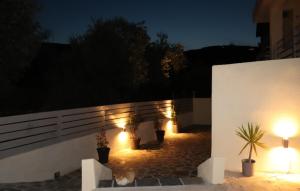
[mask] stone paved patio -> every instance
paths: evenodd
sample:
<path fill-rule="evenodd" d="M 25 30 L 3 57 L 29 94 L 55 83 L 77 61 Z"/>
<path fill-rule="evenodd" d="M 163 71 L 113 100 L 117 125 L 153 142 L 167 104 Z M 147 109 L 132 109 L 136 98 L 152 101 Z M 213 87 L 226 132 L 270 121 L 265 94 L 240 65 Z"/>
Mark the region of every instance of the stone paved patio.
<path fill-rule="evenodd" d="M 167 138 L 166 139 L 164 144 L 160 146 L 154 143 L 143 146 L 141 150 L 133 151 L 127 150 L 110 156 L 110 161 L 107 165 L 112 169 L 115 176 L 124 172 L 132 171 L 135 172 L 137 179 L 154 178 L 161 177 L 159 178 L 169 177 L 167 178 L 196 176 L 196 170 L 198 165 L 205 160 L 210 157 L 210 148 L 211 140 L 210 131 L 206 128 L 202 131 L 191 129 L 184 133 L 176 134 Z M 81 191 L 81 171 L 77 170 L 56 180 L 52 180 L 40 182 L 9 184 L 0 184 L 0 191 Z"/>
<path fill-rule="evenodd" d="M 133 171 L 138 179 L 141 178 L 173 177 L 191 177 L 196 176 L 198 165 L 210 157 L 211 141 L 211 133 L 207 128 L 201 129 L 192 128 L 184 133 L 175 134 L 166 138 L 162 146 L 155 143 L 142 146 L 141 150 L 126 150 L 110 156 L 108 165 L 112 170 L 114 175 L 118 176 L 130 171 Z"/>

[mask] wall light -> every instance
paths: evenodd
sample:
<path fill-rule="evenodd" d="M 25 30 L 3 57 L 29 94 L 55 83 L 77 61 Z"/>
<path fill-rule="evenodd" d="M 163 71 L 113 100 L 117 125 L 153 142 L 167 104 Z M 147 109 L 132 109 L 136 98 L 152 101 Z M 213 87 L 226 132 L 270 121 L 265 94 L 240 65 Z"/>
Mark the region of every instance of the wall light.
<path fill-rule="evenodd" d="M 270 155 L 270 159 L 272 162 L 272 169 L 273 169 L 277 172 L 279 172 L 290 173 L 293 168 L 293 163 L 294 165 L 296 160 L 297 162 L 297 155 L 295 149 L 291 148 L 289 148 L 289 139 L 297 134 L 297 123 L 293 118 L 287 117 L 280 117 L 274 124 L 274 134 L 282 138 L 282 147 L 273 148 L 271 151 Z"/>
<path fill-rule="evenodd" d="M 291 119 L 292 118 L 288 118 L 284 117 L 286 118 L 281 118 L 275 122 L 275 125 L 274 132 L 277 136 L 281 137 L 285 140 L 289 140 L 287 139 L 296 135 L 295 134 L 297 133 L 296 123 L 295 120 Z M 284 144 L 288 144 L 288 141 L 285 141 Z"/>
<path fill-rule="evenodd" d="M 283 139 L 282 142 L 284 148 L 288 148 L 289 144 L 289 140 L 287 139 Z"/>
<path fill-rule="evenodd" d="M 119 141 L 123 143 L 127 141 L 128 139 L 128 135 L 125 128 L 122 128 L 122 130 L 119 135 L 118 137 Z"/>

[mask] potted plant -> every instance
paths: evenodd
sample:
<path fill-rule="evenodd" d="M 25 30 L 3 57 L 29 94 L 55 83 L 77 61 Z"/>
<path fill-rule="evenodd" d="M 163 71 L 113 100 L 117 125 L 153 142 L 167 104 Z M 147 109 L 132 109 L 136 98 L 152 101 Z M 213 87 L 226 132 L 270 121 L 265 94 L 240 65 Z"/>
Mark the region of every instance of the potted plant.
<path fill-rule="evenodd" d="M 247 159 L 243 159 L 242 162 L 242 171 L 243 175 L 249 177 L 249 176 L 253 176 L 254 172 L 254 165 L 256 161 L 252 159 L 252 154 L 254 149 L 254 151 L 257 156 L 257 147 L 260 147 L 265 148 L 265 145 L 259 141 L 261 140 L 261 139 L 264 135 L 264 131 L 261 130 L 258 124 L 254 127 L 255 126 L 251 123 L 248 123 L 248 125 L 246 129 L 243 125 L 237 129 L 235 134 L 247 142 L 246 143 L 241 150 L 239 154 L 241 154 L 248 146 L 250 147 L 249 151 L 249 155 Z"/>
<path fill-rule="evenodd" d="M 138 127 L 137 126 L 137 122 L 136 115 L 134 114 L 132 114 L 129 119 L 128 127 L 130 138 L 130 145 L 131 149 L 136 150 L 140 148 L 140 143 L 141 139 L 142 138 L 138 137 L 137 132 Z"/>
<path fill-rule="evenodd" d="M 165 130 L 162 129 L 161 120 L 158 118 L 156 118 L 154 122 L 154 126 L 156 130 L 156 134 L 157 140 L 159 143 L 163 143 L 164 141 Z"/>
<path fill-rule="evenodd" d="M 104 164 L 108 162 L 109 155 L 110 149 L 108 146 L 108 142 L 106 137 L 106 133 L 104 129 L 102 128 L 101 127 L 101 131 L 98 133 L 96 139 L 97 137 L 97 149 L 99 160 L 100 163 Z"/>

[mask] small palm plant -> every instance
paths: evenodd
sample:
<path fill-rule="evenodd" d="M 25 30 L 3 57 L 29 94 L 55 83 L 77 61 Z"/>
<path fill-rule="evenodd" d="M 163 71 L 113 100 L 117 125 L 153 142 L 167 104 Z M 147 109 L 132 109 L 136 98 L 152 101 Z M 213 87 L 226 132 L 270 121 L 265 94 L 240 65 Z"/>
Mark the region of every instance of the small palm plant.
<path fill-rule="evenodd" d="M 261 130 L 258 124 L 254 126 L 252 123 L 248 123 L 248 125 L 246 129 L 243 125 L 236 130 L 236 135 L 246 141 L 246 143 L 241 150 L 239 154 L 241 154 L 248 146 L 250 147 L 248 159 L 243 160 L 243 174 L 246 176 L 252 176 L 253 174 L 253 164 L 251 164 L 256 162 L 252 159 L 252 154 L 254 149 L 254 151 L 257 156 L 257 147 L 265 148 L 267 146 L 261 142 L 260 141 L 261 139 L 264 135 L 264 131 Z M 248 171 L 249 172 L 244 172 L 244 171 Z M 249 164 L 244 164 L 247 163 Z"/>

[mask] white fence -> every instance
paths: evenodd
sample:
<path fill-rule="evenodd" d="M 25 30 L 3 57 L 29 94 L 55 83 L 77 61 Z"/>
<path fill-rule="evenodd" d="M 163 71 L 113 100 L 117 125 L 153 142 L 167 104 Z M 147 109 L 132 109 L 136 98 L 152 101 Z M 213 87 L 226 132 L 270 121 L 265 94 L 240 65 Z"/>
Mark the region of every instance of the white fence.
<path fill-rule="evenodd" d="M 171 107 L 174 103 L 179 121 L 182 126 L 191 125 L 193 122 L 193 103 L 192 99 L 180 99 L 175 101 L 169 100 L 119 104 L 94 107 L 65 110 L 47 112 L 5 117 L 0 118 L 0 183 L 41 181 L 54 178 L 54 173 L 59 172 L 63 175 L 80 168 L 82 159 L 91 158 L 97 158 L 96 143 L 96 132 L 101 127 L 107 130 L 107 136 L 111 152 L 116 152 L 129 146 L 128 143 L 123 143 L 119 141 L 118 137 L 124 126 L 128 122 L 128 117 L 131 113 L 135 113 L 140 120 L 138 135 L 142 137 L 142 143 L 156 139 L 153 127 L 153 120 L 156 118 L 167 119 L 170 115 Z"/>
<path fill-rule="evenodd" d="M 56 143 L 96 132 L 99 127 L 102 127 L 108 129 L 116 128 L 121 123 L 125 121 L 131 113 L 135 113 L 142 121 L 152 120 L 157 117 L 166 118 L 166 113 L 171 109 L 172 101 L 170 100 L 165 100 L 163 101 L 139 102 L 94 107 L 56 111 L 5 117 L 0 118 L 0 159 L 5 157 L 24 152 Z M 178 115 L 179 113 L 192 112 L 192 99 L 182 99 L 174 101 Z"/>

